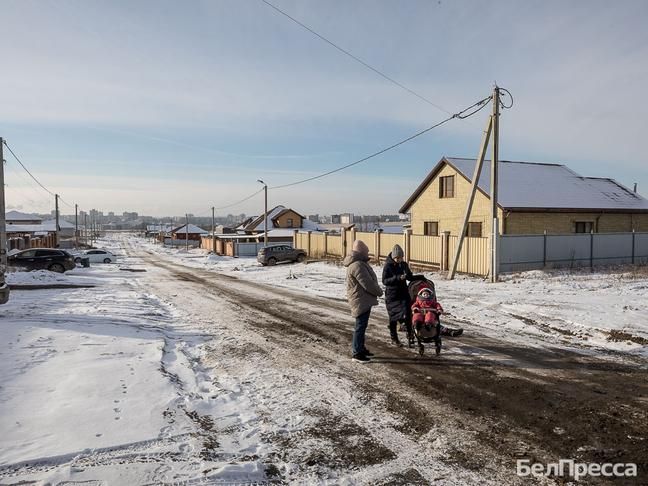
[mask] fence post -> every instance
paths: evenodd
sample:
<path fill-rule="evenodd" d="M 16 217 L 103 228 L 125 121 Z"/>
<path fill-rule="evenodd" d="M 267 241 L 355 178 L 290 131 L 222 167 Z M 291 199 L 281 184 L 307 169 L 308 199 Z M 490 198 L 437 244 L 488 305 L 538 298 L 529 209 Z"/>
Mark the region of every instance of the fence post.
<path fill-rule="evenodd" d="M 547 247 L 547 230 L 545 229 L 543 233 L 543 269 L 546 268 Z"/>
<path fill-rule="evenodd" d="M 412 229 L 408 228 L 404 230 L 403 237 L 404 240 L 403 245 L 405 256 L 405 261 L 410 262 L 411 258 L 411 239 Z"/>
<path fill-rule="evenodd" d="M 312 257 L 311 250 L 311 236 L 312 232 L 308 230 L 307 235 L 307 252 L 308 256 Z"/>
<path fill-rule="evenodd" d="M 323 244 L 323 250 L 324 256 L 325 258 L 328 253 L 328 232 L 323 232 L 324 239 Z"/>
<path fill-rule="evenodd" d="M 352 248 L 356 240 L 356 229 L 355 227 L 351 229 L 351 246 Z"/>
<path fill-rule="evenodd" d="M 635 230 L 633 227 L 632 232 L 632 260 L 632 264 L 635 264 Z"/>
<path fill-rule="evenodd" d="M 593 270 L 593 259 L 594 237 L 594 233 L 592 229 L 590 232 L 590 269 Z"/>
<path fill-rule="evenodd" d="M 377 263 L 380 263 L 380 250 L 382 229 L 376 229 L 374 233 L 374 240 L 375 256 Z"/>
<path fill-rule="evenodd" d="M 293 231 L 293 248 L 297 248 L 299 247 L 298 242 L 298 230 L 296 229 L 294 230 Z"/>
<path fill-rule="evenodd" d="M 346 228 L 342 227 L 340 230 L 341 240 L 341 258 L 343 259 L 346 257 L 347 253 L 347 243 L 346 232 L 347 234 Z"/>
<path fill-rule="evenodd" d="M 449 243 L 450 231 L 443 231 L 440 241 L 441 248 L 440 251 L 440 266 L 441 271 L 449 271 Z"/>

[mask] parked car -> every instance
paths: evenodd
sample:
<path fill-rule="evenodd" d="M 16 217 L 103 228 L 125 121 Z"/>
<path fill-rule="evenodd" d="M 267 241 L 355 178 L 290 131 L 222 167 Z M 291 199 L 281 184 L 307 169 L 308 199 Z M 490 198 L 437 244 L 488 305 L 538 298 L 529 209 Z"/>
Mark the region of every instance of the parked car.
<path fill-rule="evenodd" d="M 75 263 L 81 263 L 83 258 L 88 258 L 90 263 L 112 263 L 116 261 L 117 257 L 109 251 L 101 249 L 90 249 L 92 250 L 87 250 L 76 256 L 75 257 Z"/>
<path fill-rule="evenodd" d="M 64 250 L 56 249 L 38 248 L 40 249 L 30 249 L 21 251 L 8 257 L 7 262 L 8 266 L 19 267 L 29 270 L 39 270 L 43 269 L 55 272 L 62 273 L 66 271 L 74 269 L 76 266 L 73 256 Z"/>
<path fill-rule="evenodd" d="M 275 265 L 276 263 L 288 261 L 289 262 L 305 262 L 307 258 L 306 252 L 302 249 L 293 248 L 288 245 L 269 245 L 259 250 L 257 257 L 257 261 L 263 265 Z"/>

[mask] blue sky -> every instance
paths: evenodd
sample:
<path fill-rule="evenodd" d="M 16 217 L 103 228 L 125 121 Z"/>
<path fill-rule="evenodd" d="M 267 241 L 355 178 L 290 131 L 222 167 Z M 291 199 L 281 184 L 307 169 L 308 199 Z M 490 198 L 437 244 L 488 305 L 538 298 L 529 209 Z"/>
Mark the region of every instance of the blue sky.
<path fill-rule="evenodd" d="M 135 210 L 145 214 L 210 214 L 210 206 L 224 206 L 257 190 L 259 177 L 274 186 L 329 170 L 362 157 L 447 117 L 446 113 L 401 90 L 340 53 L 259 1 L 53 1 L 3 0 L 0 49 L 3 64 L 0 95 L 0 133 L 44 184 L 81 207 L 114 211 Z M 648 2 L 544 1 L 273 1 L 277 6 L 451 113 L 487 96 L 495 82 L 513 92 L 516 106 L 502 114 L 501 159 L 564 163 L 582 175 L 611 177 L 648 195 L 648 164 L 644 142 L 648 115 L 648 51 Z M 337 175 L 292 188 L 270 192 L 270 204 L 286 204 L 303 213 L 394 213 L 442 155 L 475 157 L 487 114 L 485 110 L 469 120 L 454 121 L 402 147 Z M 11 156 L 7 154 L 7 207 L 48 212 L 52 199 L 22 176 Z M 261 196 L 220 213 L 258 213 L 263 204 Z"/>

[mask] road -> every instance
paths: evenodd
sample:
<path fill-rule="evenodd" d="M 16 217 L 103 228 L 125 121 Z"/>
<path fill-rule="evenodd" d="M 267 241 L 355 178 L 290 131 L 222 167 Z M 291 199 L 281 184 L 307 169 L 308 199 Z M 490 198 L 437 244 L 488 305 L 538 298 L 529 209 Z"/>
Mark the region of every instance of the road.
<path fill-rule="evenodd" d="M 238 329 L 231 349 L 217 350 L 281 375 L 270 393 L 276 409 L 316 420 L 316 425 L 286 437 L 271 432 L 267 439 L 273 445 L 277 462 L 302 464 L 300 474 L 322 474 L 331 470 L 345 470 L 345 478 L 373 484 L 427 484 L 435 481 L 483 485 L 487 479 L 495 484 L 523 483 L 515 474 L 516 459 L 529 458 L 531 462 L 552 463 L 562 459 L 600 463 L 637 463 L 637 484 L 645 483 L 648 472 L 648 372 L 643 364 L 582 355 L 562 349 L 517 347 L 478 334 L 445 341 L 446 348 L 440 357 L 419 357 L 412 350 L 389 347 L 384 313 L 378 309 L 370 321 L 367 344 L 377 356 L 369 366 L 353 363 L 349 358 L 352 323 L 345 302 L 300 293 L 169 262 L 158 255 L 130 247 L 130 257 L 156 272 L 150 274 L 151 292 L 171 300 L 180 309 L 190 309 L 193 316 L 208 321 L 226 305 L 231 310 L 229 331 Z M 311 446 L 304 457 L 303 443 L 321 442 L 323 450 Z M 170 293 L 170 282 L 183 290 Z"/>

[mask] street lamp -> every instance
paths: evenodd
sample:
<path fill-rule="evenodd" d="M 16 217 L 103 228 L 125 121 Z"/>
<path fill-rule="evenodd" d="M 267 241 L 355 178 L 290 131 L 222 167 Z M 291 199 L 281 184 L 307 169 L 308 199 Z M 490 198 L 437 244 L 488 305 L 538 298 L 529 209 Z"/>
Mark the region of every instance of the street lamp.
<path fill-rule="evenodd" d="M 257 181 L 262 184 L 263 184 L 264 188 L 264 246 L 265 248 L 268 244 L 268 224 L 267 217 L 268 219 L 267 211 L 268 213 L 267 196 L 267 188 L 268 190 L 267 184 L 263 181 L 259 179 Z"/>

